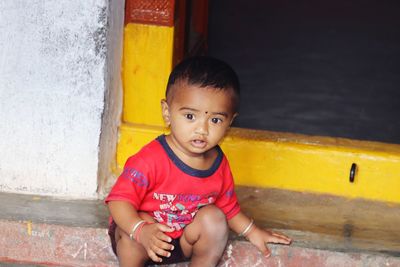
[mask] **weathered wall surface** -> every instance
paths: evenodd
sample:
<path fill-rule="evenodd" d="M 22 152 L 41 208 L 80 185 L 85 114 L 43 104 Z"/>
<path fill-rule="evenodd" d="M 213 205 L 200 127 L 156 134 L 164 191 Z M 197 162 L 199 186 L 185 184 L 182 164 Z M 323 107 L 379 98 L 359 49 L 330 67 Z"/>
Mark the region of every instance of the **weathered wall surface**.
<path fill-rule="evenodd" d="M 99 151 L 102 117 L 110 118 L 105 112 L 105 103 L 116 94 L 108 90 L 119 90 L 108 86 L 117 84 L 111 81 L 107 59 L 110 19 L 110 6 L 119 5 L 123 1 L 99 0 L 29 0 L 1 0 L 0 6 L 0 191 L 41 194 L 59 196 L 92 198 L 97 196 L 98 176 L 99 168 L 107 163 L 99 162 Z M 104 129 L 104 135 L 111 139 L 114 135 L 109 130 Z M 115 118 L 117 112 L 111 112 Z"/>
<path fill-rule="evenodd" d="M 107 90 L 105 97 L 106 98 L 102 120 L 99 156 L 98 183 L 98 190 L 101 197 L 107 194 L 111 183 L 115 181 L 112 171 L 116 166 L 116 151 L 118 136 L 118 131 L 121 120 L 122 104 L 123 100 L 122 95 L 122 85 L 121 68 L 123 45 L 124 16 L 125 8 L 125 0 L 110 0 L 108 14 L 108 26 L 109 30 L 107 34 L 107 56 L 105 79 Z"/>

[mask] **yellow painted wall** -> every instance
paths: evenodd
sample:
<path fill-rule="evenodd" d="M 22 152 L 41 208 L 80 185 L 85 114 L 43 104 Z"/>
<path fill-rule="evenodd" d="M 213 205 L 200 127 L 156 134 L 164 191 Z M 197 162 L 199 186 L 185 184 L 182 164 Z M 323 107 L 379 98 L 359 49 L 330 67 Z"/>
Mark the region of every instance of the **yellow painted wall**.
<path fill-rule="evenodd" d="M 170 27 L 131 23 L 125 26 L 123 68 L 124 103 L 123 110 L 123 121 L 127 122 L 151 125 L 163 125 L 161 114 L 160 101 L 164 97 L 168 76 L 172 69 L 174 28 Z"/>

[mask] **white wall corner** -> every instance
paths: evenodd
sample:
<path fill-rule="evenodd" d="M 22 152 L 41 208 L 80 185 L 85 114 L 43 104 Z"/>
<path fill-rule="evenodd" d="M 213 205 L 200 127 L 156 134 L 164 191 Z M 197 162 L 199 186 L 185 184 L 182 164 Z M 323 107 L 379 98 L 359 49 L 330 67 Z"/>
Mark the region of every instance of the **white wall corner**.
<path fill-rule="evenodd" d="M 125 4 L 125 0 L 109 0 L 108 19 L 107 44 L 107 51 L 106 55 L 107 61 L 107 65 L 105 73 L 105 78 L 106 90 L 104 99 L 105 105 L 102 120 L 99 155 L 98 180 L 98 188 L 99 198 L 103 198 L 107 194 L 111 184 L 115 181 L 113 170 L 116 168 L 116 151 L 118 139 L 118 130 L 121 120 L 123 97 L 121 70 L 122 63 L 123 39 Z"/>

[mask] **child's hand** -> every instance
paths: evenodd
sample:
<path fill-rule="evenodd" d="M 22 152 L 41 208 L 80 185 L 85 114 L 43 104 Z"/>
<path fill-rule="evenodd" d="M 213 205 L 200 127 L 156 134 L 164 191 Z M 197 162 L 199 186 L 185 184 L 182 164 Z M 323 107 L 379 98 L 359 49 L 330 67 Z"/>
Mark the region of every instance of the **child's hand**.
<path fill-rule="evenodd" d="M 168 243 L 172 241 L 171 237 L 167 236 L 164 232 L 173 232 L 174 229 L 162 224 L 156 223 L 151 224 L 145 224 L 139 234 L 139 238 L 140 242 L 144 247 L 147 253 L 151 260 L 155 262 L 160 262 L 163 260 L 158 256 L 162 256 L 169 257 L 172 253 L 168 252 L 174 249 L 173 245 Z"/>
<path fill-rule="evenodd" d="M 292 240 L 288 237 L 282 234 L 279 234 L 269 230 L 263 229 L 261 229 L 254 225 L 253 228 L 246 237 L 250 242 L 254 245 L 267 257 L 268 257 L 272 254 L 266 244 L 267 243 L 271 243 L 284 244 L 288 245 L 290 244 Z"/>

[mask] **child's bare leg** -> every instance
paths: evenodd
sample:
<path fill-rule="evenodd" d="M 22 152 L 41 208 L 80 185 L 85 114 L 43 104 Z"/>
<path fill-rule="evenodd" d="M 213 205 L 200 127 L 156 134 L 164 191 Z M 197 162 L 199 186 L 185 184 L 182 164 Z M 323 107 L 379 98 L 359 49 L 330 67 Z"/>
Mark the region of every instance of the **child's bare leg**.
<path fill-rule="evenodd" d="M 186 257 L 191 257 L 191 261 L 190 266 L 216 266 L 220 259 L 224 251 L 228 237 L 228 228 L 226 218 L 224 214 L 220 209 L 213 205 L 209 205 L 200 209 L 194 218 L 193 222 L 186 227 L 180 241 L 182 250 Z"/>
<path fill-rule="evenodd" d="M 117 253 L 119 262 L 119 266 L 124 267 L 132 267 L 143 266 L 148 259 L 147 253 L 143 246 L 135 241 L 131 240 L 128 235 L 117 227 L 115 234 L 116 235 Z"/>
<path fill-rule="evenodd" d="M 117 246 L 117 253 L 119 262 L 119 266 L 124 267 L 131 267 L 144 266 L 145 263 L 149 258 L 146 251 L 142 245 L 135 241 L 131 240 L 129 236 L 117 226 L 115 233 L 115 238 Z M 154 220 L 147 214 L 140 211 L 139 216 L 143 219 L 150 222 Z"/>

